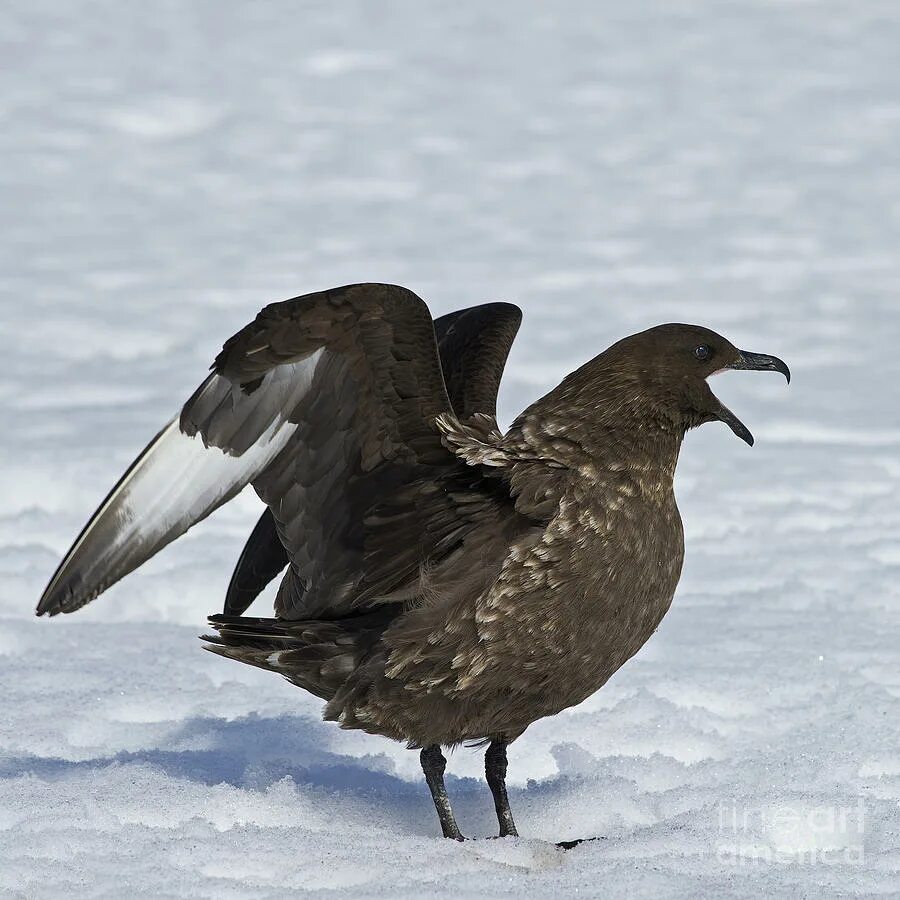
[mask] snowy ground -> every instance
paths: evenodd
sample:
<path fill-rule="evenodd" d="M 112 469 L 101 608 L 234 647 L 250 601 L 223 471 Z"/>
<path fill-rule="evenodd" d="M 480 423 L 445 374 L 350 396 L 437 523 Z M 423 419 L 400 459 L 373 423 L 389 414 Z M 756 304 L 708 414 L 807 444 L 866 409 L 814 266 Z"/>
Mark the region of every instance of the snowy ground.
<path fill-rule="evenodd" d="M 3 69 L 0 97 L 0 347 L 0 575 L 0 895 L 14 897 L 524 896 L 831 896 L 900 894 L 900 417 L 896 393 L 900 370 L 900 10 L 895 2 L 568 2 L 557 15 L 547 3 L 134 3 L 13 0 L 0 16 Z M 673 609 L 646 648 L 585 705 L 535 725 L 511 750 L 512 797 L 522 840 L 442 842 L 414 753 L 319 721 L 319 703 L 276 677 L 200 652 L 205 613 L 218 611 L 233 563 L 260 507 L 246 494 L 77 616 L 35 621 L 31 610 L 61 554 L 121 470 L 199 382 L 221 342 L 268 301 L 359 279 L 402 282 L 428 299 L 436 313 L 488 299 L 512 299 L 527 313 L 501 398 L 505 420 L 614 338 L 664 320 L 703 322 L 747 348 L 784 356 L 796 374 L 789 390 L 777 376 L 731 374 L 715 388 L 757 434 L 753 451 L 713 424 L 687 438 L 677 486 L 689 544 L 685 572 Z M 483 838 L 495 828 L 477 753 L 457 751 L 449 784 L 464 831 Z M 564 854 L 552 841 L 594 835 L 603 838 Z"/>

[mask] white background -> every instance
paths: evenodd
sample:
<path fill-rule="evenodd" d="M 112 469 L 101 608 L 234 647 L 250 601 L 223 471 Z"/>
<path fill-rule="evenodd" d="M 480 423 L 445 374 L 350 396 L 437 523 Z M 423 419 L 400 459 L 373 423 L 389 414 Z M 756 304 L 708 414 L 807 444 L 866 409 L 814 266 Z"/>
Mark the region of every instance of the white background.
<path fill-rule="evenodd" d="M 0 892 L 11 897 L 279 897 L 306 892 L 355 896 L 822 896 L 894 892 L 900 883 L 900 620 L 897 579 L 900 568 L 900 64 L 900 8 L 891 0 L 854 2 L 400 3 L 12 2 L 0 15 L 0 349 Z M 32 609 L 63 551 L 127 464 L 200 382 L 220 344 L 266 302 L 362 279 L 402 283 L 428 300 L 435 314 L 486 300 L 513 300 L 526 312 L 500 400 L 504 422 L 613 339 L 666 320 L 710 325 L 744 348 L 783 356 L 795 372 L 790 389 L 778 376 L 734 372 L 713 387 L 757 435 L 753 451 L 715 424 L 687 437 L 676 483 L 688 541 L 685 572 L 671 612 L 643 651 L 584 705 L 534 725 L 510 751 L 510 781 L 521 841 L 443 842 L 413 752 L 319 721 L 319 702 L 274 676 L 201 652 L 205 615 L 219 610 L 233 564 L 261 507 L 248 492 L 76 616 L 36 621 Z M 462 749 L 451 756 L 449 786 L 463 830 L 482 839 L 496 828 L 478 753 Z M 564 855 L 551 842 L 590 835 L 604 838 Z"/>

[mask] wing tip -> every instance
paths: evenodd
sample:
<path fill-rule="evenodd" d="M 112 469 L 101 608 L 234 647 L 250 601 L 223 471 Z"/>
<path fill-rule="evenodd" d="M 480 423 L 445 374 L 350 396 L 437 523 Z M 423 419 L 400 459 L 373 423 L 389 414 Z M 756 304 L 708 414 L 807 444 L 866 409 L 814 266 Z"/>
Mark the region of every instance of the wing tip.
<path fill-rule="evenodd" d="M 521 320 L 523 316 L 523 311 L 518 305 L 509 301 L 494 301 L 486 305 L 494 307 L 498 311 L 502 310 L 513 315 Z"/>
<path fill-rule="evenodd" d="M 485 313 L 496 314 L 503 313 L 515 320 L 517 324 L 521 323 L 523 316 L 523 311 L 518 305 L 509 301 L 491 301 L 459 311 L 463 313 L 476 312 L 483 314 Z"/>
<path fill-rule="evenodd" d="M 76 611 L 94 600 L 111 585 L 105 581 L 101 582 L 91 591 L 84 593 L 74 589 L 71 580 L 67 585 L 59 586 L 59 573 L 58 571 L 41 596 L 34 613 L 39 617 L 47 616 L 51 618 L 60 614 L 68 614 Z M 60 571 L 65 564 L 60 565 Z"/>
<path fill-rule="evenodd" d="M 60 614 L 67 614 L 75 611 L 83 606 L 87 601 L 72 603 L 67 603 L 56 598 L 50 598 L 45 602 L 43 598 L 35 609 L 35 615 L 38 617 L 46 616 L 50 618 Z"/>
<path fill-rule="evenodd" d="M 228 616 L 241 616 L 249 607 L 255 597 L 251 597 L 248 601 L 243 595 L 243 591 L 237 590 L 233 590 L 230 584 L 223 607 L 223 615 Z"/>
<path fill-rule="evenodd" d="M 52 585 L 45 590 L 40 599 L 35 610 L 35 615 L 39 617 L 47 616 L 52 617 L 66 610 L 63 599 L 53 590 Z"/>

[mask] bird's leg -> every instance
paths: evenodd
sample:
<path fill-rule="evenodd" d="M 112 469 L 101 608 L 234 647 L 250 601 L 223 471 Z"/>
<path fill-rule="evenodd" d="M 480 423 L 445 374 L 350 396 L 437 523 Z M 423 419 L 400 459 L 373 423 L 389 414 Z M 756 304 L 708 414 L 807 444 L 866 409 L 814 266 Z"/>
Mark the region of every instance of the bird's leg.
<path fill-rule="evenodd" d="M 485 765 L 486 779 L 492 793 L 499 824 L 499 837 L 513 836 L 517 837 L 518 835 L 510 808 L 505 781 L 507 770 L 506 739 L 501 736 L 491 742 L 485 754 Z"/>
<path fill-rule="evenodd" d="M 464 840 L 456 822 L 444 784 L 443 774 L 447 763 L 438 745 L 432 745 L 422 749 L 420 756 L 420 761 L 440 822 L 444 837 L 460 841 Z"/>

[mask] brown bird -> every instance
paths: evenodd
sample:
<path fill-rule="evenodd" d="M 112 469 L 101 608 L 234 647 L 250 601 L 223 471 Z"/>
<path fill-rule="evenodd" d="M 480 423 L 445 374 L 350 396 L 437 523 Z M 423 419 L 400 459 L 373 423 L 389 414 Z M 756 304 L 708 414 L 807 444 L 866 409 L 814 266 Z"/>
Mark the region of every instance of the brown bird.
<path fill-rule="evenodd" d="M 493 795 L 502 836 L 517 834 L 506 793 L 507 748 L 532 722 L 579 703 L 600 688 L 650 637 L 669 607 L 682 569 L 683 531 L 672 487 L 682 437 L 689 429 L 719 419 L 750 445 L 752 434 L 712 393 L 706 378 L 728 368 L 790 372 L 777 357 L 743 352 L 711 330 L 691 325 L 665 324 L 623 339 L 578 369 L 519 416 L 504 435 L 496 425 L 495 401 L 504 364 L 521 319 L 517 307 L 492 303 L 433 320 L 422 299 L 398 286 L 363 283 L 271 304 L 223 346 L 208 378 L 138 458 L 91 519 L 53 577 L 38 605 L 38 615 L 77 610 L 250 483 L 268 507 L 237 564 L 223 614 L 209 618 L 218 635 L 205 638 L 213 652 L 275 672 L 326 701 L 324 718 L 421 748 L 421 763 L 445 837 L 462 839 L 444 787 L 442 747 L 484 741 L 487 780 Z M 276 618 L 241 617 L 255 596 L 286 565 L 275 603 Z"/>

